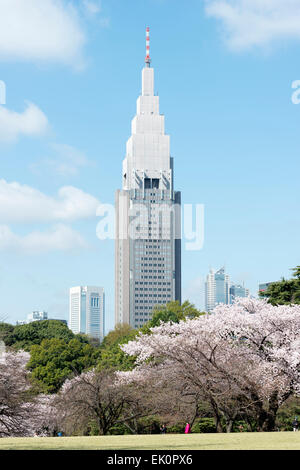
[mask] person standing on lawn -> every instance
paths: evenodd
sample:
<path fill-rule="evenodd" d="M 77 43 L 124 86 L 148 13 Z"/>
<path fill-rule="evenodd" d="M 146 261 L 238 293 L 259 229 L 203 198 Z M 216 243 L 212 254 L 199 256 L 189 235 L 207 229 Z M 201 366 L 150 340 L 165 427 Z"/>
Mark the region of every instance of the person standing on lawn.
<path fill-rule="evenodd" d="M 186 423 L 185 432 L 185 434 L 187 434 L 191 432 L 191 427 L 189 423 Z"/>
<path fill-rule="evenodd" d="M 298 431 L 299 424 L 297 416 L 296 416 L 293 421 L 292 423 L 293 429 L 294 432 Z"/>

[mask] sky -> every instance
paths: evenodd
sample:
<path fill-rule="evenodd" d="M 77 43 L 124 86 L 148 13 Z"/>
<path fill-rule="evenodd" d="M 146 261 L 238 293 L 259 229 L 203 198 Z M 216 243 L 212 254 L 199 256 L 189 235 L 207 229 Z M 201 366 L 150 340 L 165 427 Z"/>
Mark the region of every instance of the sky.
<path fill-rule="evenodd" d="M 258 284 L 291 277 L 290 269 L 299 264 L 299 179 L 300 81 L 299 53 L 300 45 L 300 0 L 75 0 L 0 0 L 1 22 L 0 45 L 0 317 L 11 323 L 25 319 L 32 310 L 46 310 L 51 318 L 68 319 L 68 292 L 72 285 L 98 285 L 104 287 L 106 295 L 106 332 L 114 327 L 114 240 L 99 240 L 96 235 L 100 204 L 114 204 L 115 189 L 121 188 L 121 174 L 126 142 L 130 135 L 130 123 L 136 112 L 136 101 L 141 89 L 141 71 L 144 65 L 146 25 L 150 27 L 152 65 L 155 72 L 155 91 L 160 95 L 160 108 L 166 119 L 166 131 L 171 137 L 171 153 L 175 163 L 175 188 L 182 192 L 182 203 L 204 206 L 203 247 L 196 251 L 187 250 L 187 239 L 182 241 L 182 273 L 183 299 L 188 299 L 200 309 L 204 309 L 204 282 L 209 269 L 225 266 L 233 283 L 245 283 L 252 295 L 257 295 Z"/>

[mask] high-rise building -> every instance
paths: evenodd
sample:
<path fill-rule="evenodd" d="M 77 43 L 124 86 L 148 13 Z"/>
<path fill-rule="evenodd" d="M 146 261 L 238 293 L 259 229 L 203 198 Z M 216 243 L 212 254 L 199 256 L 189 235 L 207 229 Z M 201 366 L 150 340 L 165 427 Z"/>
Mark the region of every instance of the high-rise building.
<path fill-rule="evenodd" d="M 115 255 L 115 323 L 129 323 L 134 328 L 141 326 L 151 318 L 154 306 L 164 304 L 173 300 L 181 301 L 181 193 L 174 190 L 174 174 L 173 159 L 170 155 L 170 137 L 165 134 L 164 117 L 159 110 L 159 97 L 154 94 L 154 69 L 150 66 L 149 43 L 149 27 L 145 36 L 147 37 L 145 66 L 142 71 L 142 92 L 137 101 L 137 112 L 132 121 L 130 138 L 127 143 L 122 175 L 122 190 L 116 191 L 116 232 Z"/>
<path fill-rule="evenodd" d="M 243 286 L 236 284 L 238 285 L 231 285 L 230 290 L 230 303 L 233 303 L 234 299 L 240 297 L 245 298 L 250 296 L 250 292 L 249 289 L 248 289 Z"/>
<path fill-rule="evenodd" d="M 39 321 L 46 320 L 48 319 L 48 315 L 47 312 L 41 311 L 33 311 L 33 312 L 27 315 L 27 323 L 30 323 L 34 321 Z"/>
<path fill-rule="evenodd" d="M 212 268 L 207 276 L 205 287 L 205 307 L 207 312 L 211 312 L 219 303 L 225 304 L 227 305 L 232 304 L 235 298 L 240 297 L 244 298 L 250 296 L 250 290 L 238 284 L 230 284 L 230 276 L 225 272 L 225 268 L 223 267 L 217 271 L 215 271 Z"/>
<path fill-rule="evenodd" d="M 90 286 L 79 286 L 70 288 L 69 311 L 69 327 L 75 334 L 84 333 L 93 338 L 98 338 L 101 342 L 104 336 L 105 320 L 105 299 L 104 290 L 102 287 Z"/>
<path fill-rule="evenodd" d="M 223 267 L 217 271 L 215 271 L 212 268 L 207 276 L 205 287 L 205 306 L 207 313 L 213 310 L 218 303 L 230 304 L 230 279 L 229 275 L 225 273 L 225 268 Z"/>

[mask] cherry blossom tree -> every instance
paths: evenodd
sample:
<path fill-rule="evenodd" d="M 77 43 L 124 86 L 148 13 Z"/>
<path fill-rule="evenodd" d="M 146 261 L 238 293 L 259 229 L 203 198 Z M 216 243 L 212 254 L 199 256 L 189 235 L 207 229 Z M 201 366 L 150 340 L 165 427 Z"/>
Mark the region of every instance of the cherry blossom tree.
<path fill-rule="evenodd" d="M 105 370 L 97 371 L 93 369 L 76 376 L 75 378 L 66 380 L 61 389 L 58 395 L 58 409 L 64 411 L 64 423 L 62 423 L 66 428 L 66 432 L 69 433 L 81 427 L 91 421 L 95 421 L 100 431 L 103 435 L 107 434 L 111 428 L 119 419 L 126 403 L 126 395 L 123 391 L 124 387 L 115 385 L 114 373 L 109 370 Z"/>
<path fill-rule="evenodd" d="M 179 396 L 175 388 L 167 394 L 165 387 L 161 388 L 152 382 L 146 386 L 142 384 L 121 384 L 116 380 L 115 371 L 108 369 L 98 370 L 95 369 L 82 373 L 74 378 L 66 380 L 56 399 L 58 415 L 61 410 L 64 414 L 61 426 L 66 434 L 81 433 L 86 431 L 92 422 L 96 423 L 100 433 L 104 435 L 108 434 L 115 425 L 124 425 L 133 433 L 138 433 L 142 426 L 141 418 L 172 412 L 177 407 L 176 400 Z"/>
<path fill-rule="evenodd" d="M 29 353 L 23 351 L 15 352 L 7 351 L 1 356 L 0 367 L 0 437 L 15 436 L 33 436 L 40 435 L 44 436 L 53 434 L 55 427 L 55 420 L 56 412 L 54 404 L 54 396 L 37 395 L 32 389 L 32 385 L 30 381 L 30 374 L 26 367 L 30 357 Z"/>
<path fill-rule="evenodd" d="M 221 418 L 225 420 L 227 431 L 231 431 L 233 423 L 237 416 L 253 417 L 256 421 L 258 430 L 273 430 L 278 409 L 286 399 L 300 391 L 300 305 L 274 307 L 265 300 L 245 299 L 238 299 L 232 306 L 220 305 L 211 313 L 192 320 L 182 321 L 178 324 L 166 323 L 151 329 L 151 334 L 140 334 L 136 339 L 121 347 L 127 354 L 137 357 L 137 366 L 132 372 L 118 372 L 119 383 L 164 383 L 174 377 L 193 393 L 210 403 L 219 431 Z"/>

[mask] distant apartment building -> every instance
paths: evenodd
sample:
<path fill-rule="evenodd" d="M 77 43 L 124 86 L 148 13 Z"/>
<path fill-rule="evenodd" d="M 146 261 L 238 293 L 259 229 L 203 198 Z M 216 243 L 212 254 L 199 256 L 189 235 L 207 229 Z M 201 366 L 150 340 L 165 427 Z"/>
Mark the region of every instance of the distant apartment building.
<path fill-rule="evenodd" d="M 48 320 L 48 313 L 43 311 L 34 311 L 27 315 L 27 319 L 22 321 L 18 321 L 17 320 L 16 325 L 23 325 L 36 321 Z"/>
<path fill-rule="evenodd" d="M 69 321 L 68 326 L 75 334 L 82 333 L 89 335 L 91 337 L 96 338 L 102 341 L 104 336 L 105 320 L 105 296 L 103 287 L 89 286 L 78 286 L 70 288 L 69 307 Z"/>
<path fill-rule="evenodd" d="M 250 292 L 249 289 L 245 288 L 244 286 L 238 285 L 232 285 L 230 288 L 230 303 L 233 303 L 234 299 L 240 297 L 245 298 L 250 296 Z"/>
<path fill-rule="evenodd" d="M 34 311 L 27 315 L 27 323 L 30 323 L 36 321 L 48 320 L 48 313 L 44 311 Z"/>
<path fill-rule="evenodd" d="M 205 306 L 207 313 L 213 310 L 218 303 L 230 304 L 230 279 L 229 275 L 225 273 L 225 268 L 223 267 L 217 271 L 215 271 L 212 268 L 207 276 L 205 287 Z"/>

